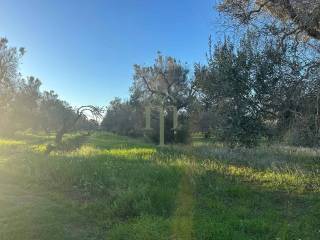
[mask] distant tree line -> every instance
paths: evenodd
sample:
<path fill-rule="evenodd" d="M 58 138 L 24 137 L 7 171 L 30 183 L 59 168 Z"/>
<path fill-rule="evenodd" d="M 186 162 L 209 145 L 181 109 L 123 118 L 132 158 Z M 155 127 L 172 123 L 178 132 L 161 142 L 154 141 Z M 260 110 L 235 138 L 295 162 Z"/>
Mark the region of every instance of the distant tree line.
<path fill-rule="evenodd" d="M 289 144 L 303 146 L 320 146 L 320 79 L 319 75 L 320 59 L 320 6 L 318 1 L 276 0 L 221 0 L 218 6 L 219 11 L 232 20 L 230 24 L 241 36 L 233 41 L 226 35 L 224 40 L 214 44 L 210 37 L 207 55 L 207 62 L 203 64 L 194 64 L 193 68 L 171 56 L 165 56 L 159 53 L 152 65 L 134 65 L 134 73 L 129 99 L 125 100 L 117 98 L 110 102 L 100 127 L 97 121 L 88 119 L 85 114 L 88 110 L 94 116 L 100 116 L 101 109 L 92 105 L 73 108 L 53 91 L 40 91 L 41 81 L 34 77 L 23 78 L 19 72 L 19 63 L 25 52 L 24 48 L 9 47 L 7 39 L 0 39 L 0 135 L 9 135 L 18 130 L 30 129 L 37 131 L 54 132 L 58 144 L 66 132 L 73 130 L 87 130 L 100 128 L 115 133 L 135 137 L 145 137 L 155 142 L 159 142 L 159 113 L 156 107 L 163 107 L 165 111 L 165 142 L 170 143 L 188 143 L 193 133 L 201 133 L 208 139 L 223 142 L 231 146 L 240 146 L 253 147 L 262 142 L 285 142 Z M 148 105 L 153 107 L 151 113 L 151 125 L 153 130 L 145 130 L 145 109 Z M 179 123 L 177 128 L 173 129 L 173 115 L 172 106 L 177 107 Z"/>
<path fill-rule="evenodd" d="M 71 130 L 90 130 L 98 128 L 98 122 L 93 119 L 87 119 L 82 112 L 77 112 L 78 108 L 71 107 L 67 102 L 60 99 L 54 91 L 40 91 L 41 81 L 34 77 L 23 78 L 19 72 L 19 66 L 21 59 L 25 53 L 25 49 L 21 48 L 9 47 L 7 39 L 1 37 L 0 42 L 0 130 L 0 136 L 9 136 L 13 134 L 17 131 L 24 131 L 28 129 L 35 131 L 43 131 L 47 133 L 57 133 L 56 143 L 61 143 L 63 134 Z M 95 110 L 94 107 L 89 110 Z"/>

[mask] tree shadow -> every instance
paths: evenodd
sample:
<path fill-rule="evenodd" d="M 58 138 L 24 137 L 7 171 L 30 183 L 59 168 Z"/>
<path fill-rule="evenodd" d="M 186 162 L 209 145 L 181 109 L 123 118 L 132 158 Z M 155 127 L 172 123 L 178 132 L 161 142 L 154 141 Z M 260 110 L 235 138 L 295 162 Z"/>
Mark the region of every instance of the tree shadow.
<path fill-rule="evenodd" d="M 320 198 L 318 193 L 311 193 L 302 195 L 275 189 L 266 188 L 258 183 L 254 182 L 248 181 L 238 176 L 228 176 L 218 171 L 211 170 L 207 170 L 196 176 L 196 190 L 195 197 L 196 201 L 195 212 L 195 231 L 196 239 L 277 239 L 318 239 L 320 235 L 319 231 L 320 217 L 319 219 L 320 209 L 319 200 Z"/>
<path fill-rule="evenodd" d="M 191 235 L 196 239 L 274 239 L 278 236 L 282 239 L 295 239 L 299 236 L 303 239 L 319 239 L 317 228 L 320 217 L 319 196 L 318 192 L 308 191 L 298 192 L 293 189 L 283 189 L 281 185 L 276 184 L 279 179 L 265 178 L 266 168 L 258 166 L 248 167 L 244 161 L 239 164 L 236 157 L 229 160 L 216 158 L 210 154 L 203 156 L 198 148 L 191 149 L 171 147 L 160 148 L 156 147 L 144 147 L 138 143 L 123 145 L 125 139 L 113 140 L 114 144 L 103 147 L 108 141 L 101 141 L 100 147 L 94 148 L 94 143 L 100 139 L 91 139 L 89 155 L 85 152 L 81 153 L 83 144 L 89 142 L 85 141 L 75 147 L 47 156 L 43 154 L 31 151 L 26 155 L 17 157 L 16 162 L 10 166 L 19 169 L 20 173 L 26 177 L 20 178 L 27 182 L 40 185 L 45 191 L 62 195 L 64 200 L 58 199 L 52 201 L 58 204 L 66 204 L 85 218 L 92 227 L 98 229 L 97 235 L 101 236 L 115 226 L 121 225 L 131 227 L 131 222 L 144 216 L 154 216 L 146 219 L 156 222 L 160 219 L 166 219 L 170 222 L 174 220 L 174 216 L 180 203 L 184 200 L 184 194 L 179 195 L 181 179 L 186 179 L 185 173 L 187 168 L 193 170 L 189 181 L 193 190 L 193 197 L 192 204 L 185 204 L 193 214 Z M 187 192 L 188 184 L 182 184 Z M 47 220 L 47 215 L 39 218 Z M 36 214 L 32 218 L 40 217 Z"/>

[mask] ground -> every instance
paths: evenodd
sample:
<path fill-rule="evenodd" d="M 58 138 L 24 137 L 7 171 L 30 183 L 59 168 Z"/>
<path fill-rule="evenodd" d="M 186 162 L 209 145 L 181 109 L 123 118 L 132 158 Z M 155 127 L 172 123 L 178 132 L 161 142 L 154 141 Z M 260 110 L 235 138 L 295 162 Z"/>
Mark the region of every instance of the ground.
<path fill-rule="evenodd" d="M 197 141 L 191 146 L 169 146 L 162 148 L 136 140 L 105 133 L 94 133 L 89 136 L 78 133 L 68 135 L 64 140 L 64 149 L 53 151 L 48 157 L 45 153 L 46 145 L 54 140 L 54 136 L 49 136 L 23 133 L 9 139 L 0 139 L 0 240 L 71 239 L 156 239 L 234 239 L 238 240 L 259 239 L 320 239 L 320 151 L 311 149 L 276 146 L 263 146 L 256 149 L 229 149 L 218 144 Z"/>

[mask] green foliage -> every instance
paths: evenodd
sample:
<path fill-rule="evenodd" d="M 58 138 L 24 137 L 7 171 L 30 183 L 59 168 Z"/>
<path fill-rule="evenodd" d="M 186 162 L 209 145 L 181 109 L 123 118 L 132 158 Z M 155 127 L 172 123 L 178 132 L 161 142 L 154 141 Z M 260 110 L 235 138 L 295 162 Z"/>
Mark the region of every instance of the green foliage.
<path fill-rule="evenodd" d="M 161 148 L 137 140 L 105 133 L 96 133 L 82 139 L 83 134 L 67 134 L 64 139 L 69 147 L 61 150 L 57 149 L 47 156 L 38 150 L 54 141 L 54 135 L 36 135 L 27 133 L 17 135 L 16 139 L 1 139 L 0 144 L 0 178 L 1 182 L 0 195 L 0 239 L 35 239 L 39 237 L 46 239 L 215 239 L 304 239 L 319 239 L 319 203 L 320 181 L 318 174 L 319 168 L 319 151 L 310 149 L 281 146 L 261 147 L 254 149 L 232 149 L 207 142 L 198 142 L 196 146 L 181 146 Z"/>
<path fill-rule="evenodd" d="M 87 119 L 84 114 L 78 114 L 67 102 L 60 100 L 57 94 L 53 91 L 48 91 L 40 92 L 41 82 L 38 78 L 32 77 L 23 78 L 19 72 L 20 59 L 25 53 L 24 47 L 19 49 L 8 46 L 8 42 L 5 38 L 0 38 L 0 122 L 0 135 L 12 135 L 17 131 L 23 131 L 29 129 L 36 131 L 42 130 L 47 133 L 52 132 L 57 132 L 61 131 L 62 126 L 70 126 L 66 131 L 75 130 L 95 130 L 99 127 L 96 121 Z M 75 125 L 75 118 L 77 120 Z"/>
<path fill-rule="evenodd" d="M 215 47 L 213 54 L 209 51 L 208 67 L 197 66 L 196 71 L 197 86 L 204 95 L 203 102 L 214 114 L 215 121 L 210 124 L 219 139 L 232 145 L 239 144 L 247 146 L 253 146 L 257 144 L 257 141 L 262 131 L 262 119 L 257 110 L 255 100 L 257 96 L 262 95 L 258 91 L 259 83 L 254 79 L 252 71 L 258 67 L 254 63 L 256 56 L 253 56 L 254 46 L 251 39 L 244 39 L 242 43 L 243 47 L 236 50 L 233 44 L 227 39 Z"/>
<path fill-rule="evenodd" d="M 123 102 L 121 99 L 117 98 L 111 101 L 103 120 L 101 124 L 102 128 L 110 132 L 133 137 L 139 137 L 143 136 L 143 122 L 144 112 L 140 108 L 135 106 L 129 102 Z"/>
<path fill-rule="evenodd" d="M 157 106 L 175 106 L 179 109 L 188 107 L 193 96 L 192 88 L 192 82 L 188 75 L 189 71 L 186 65 L 177 60 L 173 57 L 169 56 L 163 56 L 160 52 L 152 65 L 148 66 L 134 65 L 134 75 L 133 77 L 134 81 L 131 89 L 131 98 L 135 104 L 141 104 L 143 105 L 152 103 Z"/>
<path fill-rule="evenodd" d="M 310 0 L 306 2 L 298 0 L 285 1 L 281 0 L 266 1 L 254 0 L 219 0 L 218 10 L 228 15 L 239 22 L 244 25 L 252 24 L 260 27 L 262 32 L 269 32 L 274 35 L 278 35 L 284 39 L 292 36 L 303 42 L 313 43 L 312 39 L 320 40 L 320 31 L 318 22 L 320 17 L 319 5 L 317 0 Z"/>
<path fill-rule="evenodd" d="M 234 43 L 227 39 L 212 48 L 210 39 L 207 66 L 196 65 L 195 76 L 195 82 L 200 94 L 199 99 L 203 113 L 198 114 L 199 130 L 213 134 L 217 139 L 233 146 L 240 145 L 251 147 L 256 146 L 262 138 L 279 139 L 285 135 L 296 136 L 301 139 L 300 143 L 295 142 L 302 145 L 317 146 L 319 133 L 319 80 L 314 69 L 305 69 L 304 61 L 308 62 L 302 55 L 302 49 L 297 50 L 292 42 L 281 48 L 277 48 L 277 39 L 271 38 L 264 38 L 257 32 L 248 31 L 239 42 Z M 302 124 L 298 129 L 306 129 L 298 134 L 295 128 Z M 308 75 L 304 73 L 310 71 Z"/>
<path fill-rule="evenodd" d="M 159 113 L 157 109 L 162 105 L 166 109 L 165 114 L 165 143 L 186 143 L 190 141 L 190 133 L 187 118 L 182 112 L 189 106 L 192 100 L 191 82 L 188 77 L 188 69 L 183 64 L 172 57 L 164 57 L 159 53 L 155 61 L 154 65 L 146 67 L 138 65 L 134 66 L 135 72 L 133 85 L 130 90 L 131 92 L 130 101 L 123 101 L 118 98 L 110 102 L 107 112 L 101 125 L 105 130 L 122 135 L 137 137 L 145 136 L 154 143 L 159 143 Z M 153 131 L 145 131 L 145 107 L 150 104 L 155 108 L 151 115 L 151 123 Z M 176 106 L 179 111 L 179 115 L 181 125 L 176 131 L 176 135 L 173 130 L 173 126 L 172 106 Z"/>
<path fill-rule="evenodd" d="M 71 120 L 75 118 L 75 114 L 73 110 L 69 104 L 59 99 L 58 95 L 53 91 L 44 91 L 42 95 L 39 108 L 40 122 L 41 129 L 45 131 L 46 132 L 55 132 L 59 130 L 63 124 L 63 122 L 67 119 Z"/>
<path fill-rule="evenodd" d="M 18 68 L 21 58 L 24 53 L 24 48 L 18 49 L 14 47 L 9 47 L 7 38 L 0 38 L 0 113 L 1 111 L 0 120 L 0 134 L 5 135 L 10 135 L 15 130 L 15 126 L 12 125 L 12 119 L 11 117 L 13 113 L 12 104 L 13 103 L 16 90 L 16 80 L 19 75 L 18 72 Z"/>
<path fill-rule="evenodd" d="M 292 127 L 287 131 L 284 137 L 284 140 L 289 144 L 293 146 L 299 146 L 310 147 L 319 146 L 319 134 L 316 134 L 316 131 L 314 131 L 314 120 L 313 118 L 311 119 L 298 119 L 301 121 L 296 121 L 292 123 Z"/>
<path fill-rule="evenodd" d="M 131 99 L 130 103 L 135 107 L 140 109 L 140 114 L 144 114 L 144 108 L 150 104 L 156 108 L 165 107 L 165 143 L 188 143 L 190 134 L 189 125 L 185 119 L 187 118 L 184 113 L 190 106 L 194 99 L 193 82 L 189 77 L 189 71 L 186 65 L 170 56 L 166 57 L 159 52 L 154 64 L 150 66 L 145 66 L 135 65 L 134 68 L 135 69 L 133 86 L 131 88 Z M 158 111 L 152 111 L 151 122 L 153 130 L 144 134 L 154 142 L 159 144 L 159 115 Z M 174 133 L 173 126 L 172 106 L 177 108 L 181 124 L 179 128 Z M 144 125 L 144 118 L 140 120 Z"/>
<path fill-rule="evenodd" d="M 187 114 L 181 114 L 179 117 L 179 123 L 178 127 L 174 136 L 174 142 L 176 143 L 180 143 L 187 144 L 191 143 L 192 139 L 191 138 L 191 133 L 189 120 L 188 116 L 185 115 Z"/>
<path fill-rule="evenodd" d="M 255 89 L 261 91 L 265 90 L 264 98 L 258 98 L 257 107 L 262 99 L 264 103 L 264 111 L 263 118 L 273 130 L 269 131 L 275 133 L 274 137 L 285 140 L 290 143 L 301 146 L 305 145 L 319 147 L 319 105 L 319 73 L 320 53 L 319 49 L 320 37 L 318 24 L 319 16 L 319 8 L 317 5 L 317 1 L 313 0 L 307 2 L 294 0 L 290 1 L 265 1 L 265 2 L 253 0 L 221 0 L 218 6 L 218 10 L 235 20 L 237 27 L 239 22 L 245 29 L 254 30 L 259 37 L 259 41 L 265 44 L 265 51 L 258 47 L 254 48 L 252 52 L 259 51 L 263 52 L 262 57 L 257 58 L 253 58 L 253 61 L 259 60 L 256 65 L 260 72 L 257 78 L 260 87 Z"/>

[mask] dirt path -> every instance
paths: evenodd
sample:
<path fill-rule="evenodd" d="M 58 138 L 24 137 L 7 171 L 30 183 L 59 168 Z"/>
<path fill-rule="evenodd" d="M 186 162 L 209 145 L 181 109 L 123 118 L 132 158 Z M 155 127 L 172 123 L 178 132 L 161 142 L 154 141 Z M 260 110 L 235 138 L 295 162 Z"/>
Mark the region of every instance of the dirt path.
<path fill-rule="evenodd" d="M 173 230 L 172 228 L 173 235 L 172 239 L 177 240 L 191 240 L 193 232 L 193 209 L 194 201 L 193 192 L 192 173 L 190 169 L 187 169 L 185 173 L 182 177 L 179 189 L 179 192 L 177 196 L 177 204 L 176 202 L 177 207 L 174 215 L 173 224 Z"/>

